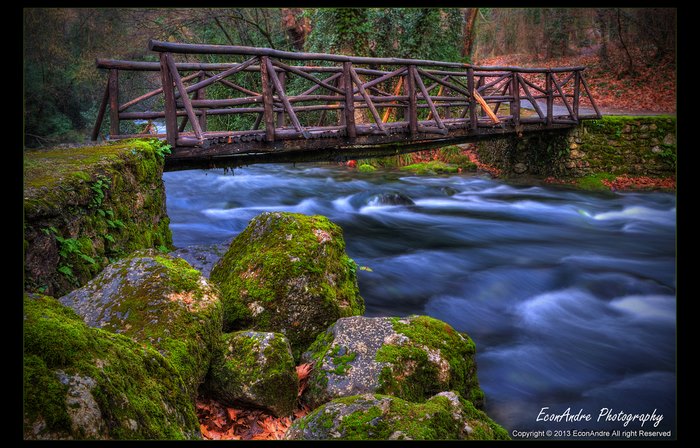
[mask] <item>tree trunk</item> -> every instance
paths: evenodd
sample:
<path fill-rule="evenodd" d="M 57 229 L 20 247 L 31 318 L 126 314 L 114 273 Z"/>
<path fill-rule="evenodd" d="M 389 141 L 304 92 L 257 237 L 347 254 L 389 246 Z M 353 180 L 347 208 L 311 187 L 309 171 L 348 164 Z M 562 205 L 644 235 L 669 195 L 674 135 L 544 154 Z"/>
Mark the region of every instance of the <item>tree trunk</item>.
<path fill-rule="evenodd" d="M 282 8 L 282 24 L 294 49 L 297 51 L 303 51 L 306 38 L 311 29 L 309 20 L 307 17 L 303 17 L 303 9 L 299 8 Z"/>
<path fill-rule="evenodd" d="M 465 23 L 463 31 L 463 38 L 464 38 L 462 50 L 462 57 L 471 61 L 474 45 L 475 37 L 476 21 L 478 13 L 478 8 L 467 8 L 464 13 Z"/>

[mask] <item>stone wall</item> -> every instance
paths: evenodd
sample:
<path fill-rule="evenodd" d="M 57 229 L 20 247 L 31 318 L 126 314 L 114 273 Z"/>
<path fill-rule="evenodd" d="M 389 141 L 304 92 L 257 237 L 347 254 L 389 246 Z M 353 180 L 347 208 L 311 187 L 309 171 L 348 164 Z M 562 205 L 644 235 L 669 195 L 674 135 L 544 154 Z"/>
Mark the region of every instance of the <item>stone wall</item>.
<path fill-rule="evenodd" d="M 24 151 L 24 286 L 26 291 L 37 292 L 58 297 L 86 283 L 109 263 L 141 248 L 160 248 L 167 251 L 173 244 L 166 211 L 165 190 L 162 179 L 163 165 L 163 145 L 156 140 L 132 140 L 97 146 Z"/>
<path fill-rule="evenodd" d="M 676 176 L 676 118 L 669 116 L 607 116 L 597 120 L 589 120 L 572 129 L 525 134 L 521 137 L 509 136 L 502 139 L 478 142 L 477 149 L 480 160 L 501 169 L 504 176 L 511 177 L 530 175 L 541 177 L 553 176 L 561 178 L 575 178 L 601 173 L 608 173 L 616 175 L 649 176 L 657 177 Z"/>

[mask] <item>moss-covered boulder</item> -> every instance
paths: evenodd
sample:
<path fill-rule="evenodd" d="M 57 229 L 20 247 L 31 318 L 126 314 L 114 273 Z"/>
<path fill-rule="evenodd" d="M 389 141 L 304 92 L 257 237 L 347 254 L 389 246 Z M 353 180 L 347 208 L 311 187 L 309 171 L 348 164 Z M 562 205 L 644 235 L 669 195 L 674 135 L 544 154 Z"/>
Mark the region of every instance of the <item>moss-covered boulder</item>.
<path fill-rule="evenodd" d="M 285 439 L 298 440 L 322 440 L 333 439 L 358 440 L 510 440 L 507 431 L 493 421 L 485 414 L 454 392 L 442 392 L 421 403 L 409 402 L 392 396 L 373 394 L 366 394 L 334 399 L 303 418 L 295 421 L 285 435 Z"/>
<path fill-rule="evenodd" d="M 58 297 L 86 283 L 110 263 L 136 250 L 146 248 L 170 248 L 172 240 L 166 208 L 165 190 L 162 178 L 165 147 L 163 143 L 155 139 L 145 140 L 127 140 L 101 145 L 24 151 L 24 224 L 25 290 L 47 294 Z"/>
<path fill-rule="evenodd" d="M 458 332 L 445 322 L 426 316 L 411 316 L 406 318 L 386 317 L 377 318 L 353 317 L 340 319 L 318 338 L 302 356 L 302 361 L 312 363 L 313 367 L 303 399 L 313 408 L 335 398 L 368 393 L 378 393 L 396 396 L 414 402 L 422 402 L 438 392 L 455 390 L 479 408 L 483 407 L 483 393 L 478 384 L 475 357 L 475 344 L 468 336 Z"/>
<path fill-rule="evenodd" d="M 89 327 L 69 308 L 65 307 L 52 297 L 24 295 L 23 325 L 24 341 L 23 405 L 24 439 L 192 439 L 201 438 L 194 404 L 179 374 L 159 352 L 122 335 Z"/>
<path fill-rule="evenodd" d="M 297 400 L 299 382 L 289 343 L 286 337 L 279 333 L 242 331 L 222 335 L 222 349 L 212 362 L 209 374 L 203 388 L 206 393 L 221 402 L 236 406 L 241 404 L 271 410 L 276 416 L 287 416 L 292 414 Z"/>
<path fill-rule="evenodd" d="M 281 332 L 289 339 L 295 358 L 322 332 L 340 317 L 359 315 L 364 312 L 364 302 L 359 293 L 356 274 L 357 264 L 347 256 L 341 228 L 323 216 L 309 216 L 300 214 L 275 212 L 262 214 L 252 219 L 247 228 L 233 240 L 227 252 L 212 269 L 210 280 L 219 286 L 224 304 L 224 331 L 246 330 Z"/>
<path fill-rule="evenodd" d="M 88 325 L 124 335 L 154 347 L 168 359 L 180 374 L 192 396 L 196 396 L 198 386 L 205 378 L 213 352 L 219 342 L 222 325 L 222 305 L 215 287 L 185 261 L 153 250 L 143 250 L 110 265 L 86 285 L 60 298 L 60 302 L 76 311 Z"/>

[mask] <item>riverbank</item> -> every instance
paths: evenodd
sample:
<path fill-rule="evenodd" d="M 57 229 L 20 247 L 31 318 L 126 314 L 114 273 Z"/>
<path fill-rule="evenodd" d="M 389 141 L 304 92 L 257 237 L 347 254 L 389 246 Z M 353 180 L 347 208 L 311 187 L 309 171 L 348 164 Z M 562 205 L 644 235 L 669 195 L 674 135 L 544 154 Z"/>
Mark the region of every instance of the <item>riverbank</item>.
<path fill-rule="evenodd" d="M 475 143 L 457 145 L 378 159 L 351 161 L 347 165 L 366 173 L 377 167 L 400 169 L 418 174 L 458 173 L 478 170 L 491 176 L 517 182 L 524 180 L 575 187 L 587 190 L 614 191 L 675 190 L 677 163 L 676 118 L 668 115 L 651 116 L 607 116 L 597 120 L 589 120 L 570 130 L 535 133 L 520 137 L 512 136 Z"/>

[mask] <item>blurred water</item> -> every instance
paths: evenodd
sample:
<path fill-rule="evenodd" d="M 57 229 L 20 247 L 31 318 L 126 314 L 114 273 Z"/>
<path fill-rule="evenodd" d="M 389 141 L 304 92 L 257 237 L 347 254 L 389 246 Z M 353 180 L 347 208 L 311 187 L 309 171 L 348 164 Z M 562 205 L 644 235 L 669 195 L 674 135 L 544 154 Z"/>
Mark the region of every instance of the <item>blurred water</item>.
<path fill-rule="evenodd" d="M 343 227 L 349 255 L 373 272 L 358 271 L 360 288 L 369 316 L 432 315 L 469 334 L 476 341 L 479 379 L 486 396 L 486 412 L 510 431 L 594 429 L 638 430 L 640 422 L 595 421 L 602 407 L 631 414 L 656 412 L 665 416 L 655 429 L 649 422 L 641 429 L 664 430 L 675 428 L 676 360 L 675 238 L 675 195 L 667 193 L 591 193 L 539 185 L 515 185 L 476 176 L 414 177 L 396 172 L 380 172 L 364 175 L 340 166 L 304 164 L 300 165 L 257 165 L 225 173 L 221 170 L 167 172 L 164 177 L 175 246 L 226 244 L 246 226 L 250 219 L 264 211 L 286 211 L 324 215 Z M 536 422 L 537 415 L 544 406 L 552 413 L 582 410 L 593 415 L 592 422 Z"/>

